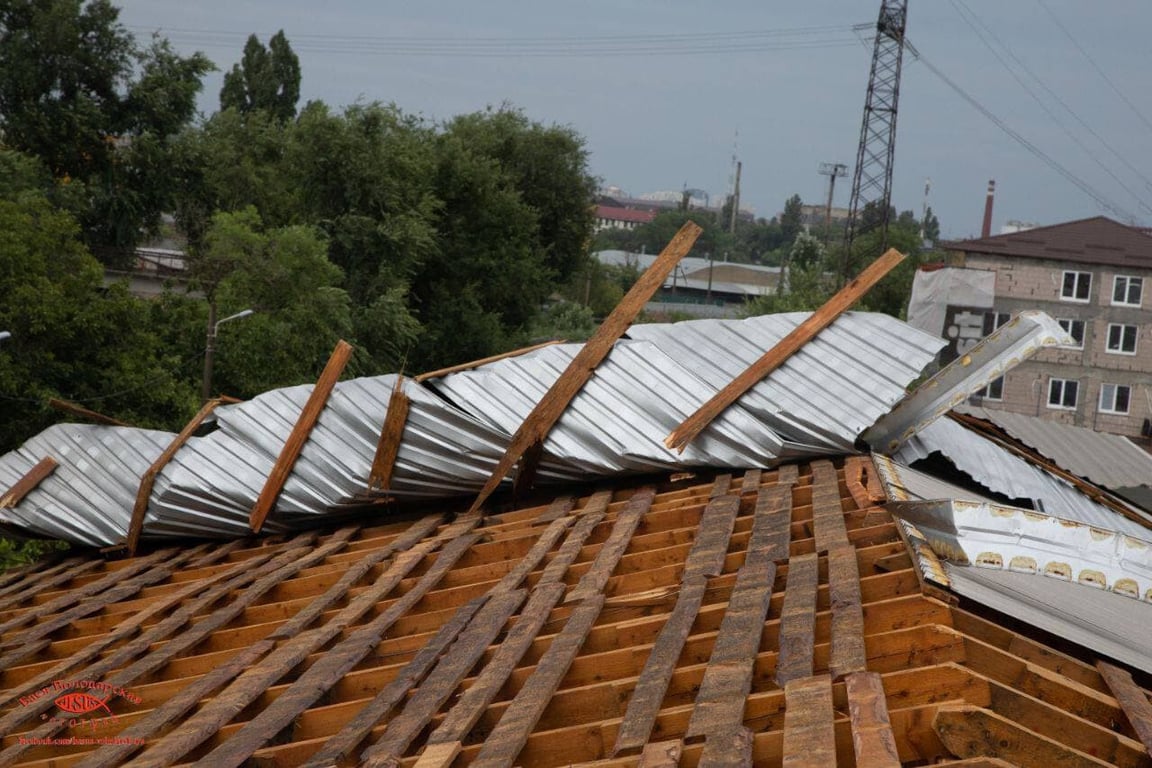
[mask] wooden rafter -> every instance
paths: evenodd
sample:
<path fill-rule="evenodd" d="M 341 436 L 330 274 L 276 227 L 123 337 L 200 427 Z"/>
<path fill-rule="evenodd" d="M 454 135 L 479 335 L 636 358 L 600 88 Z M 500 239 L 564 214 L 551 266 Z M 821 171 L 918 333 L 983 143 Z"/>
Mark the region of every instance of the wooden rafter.
<path fill-rule="evenodd" d="M 352 354 L 353 347 L 341 339 L 337 344 L 310 395 L 280 453 L 250 514 L 250 527 L 253 532 L 259 532 L 275 504 L 313 428 L 319 419 L 329 397 Z"/>
<path fill-rule="evenodd" d="M 207 418 L 221 403 L 221 399 L 212 399 L 205 403 L 143 475 L 139 485 L 127 536 L 127 548 L 130 555 L 135 554 L 143 528 L 148 505 L 155 481 L 159 474 Z"/>
<path fill-rule="evenodd" d="M 691 249 L 702 229 L 692 221 L 685 224 L 653 263 L 644 273 L 580 350 L 516 431 L 505 453 L 470 509 L 477 512 L 505 478 L 534 444 L 542 444 L 552 428 L 561 417 L 573 398 L 581 391 L 596 369 L 665 280 L 675 266 Z M 521 467 L 530 473 L 535 469 Z"/>
<path fill-rule="evenodd" d="M 398 376 L 395 386 L 389 400 L 370 474 L 369 491 L 377 489 L 385 491 L 389 490 L 396 459 L 398 455 L 410 407 L 410 400 L 403 391 L 403 376 Z"/>
<path fill-rule="evenodd" d="M 557 340 L 553 340 L 476 360 L 420 374 L 413 379 L 419 384 L 431 379 L 442 378 L 451 374 L 471 370 L 495 362 L 523 355 L 564 342 Z"/>
<path fill-rule="evenodd" d="M 0 498 L 0 509 L 11 508 L 16 506 L 45 479 L 54 472 L 59 464 L 51 457 L 44 457 L 31 468 L 7 491 Z"/>
<path fill-rule="evenodd" d="M 678 426 L 664 441 L 666 446 L 681 452 L 716 418 L 754 386 L 765 378 L 836 319 L 906 257 L 894 249 L 890 249 L 870 265 L 815 312 Z"/>
<path fill-rule="evenodd" d="M 49 398 L 48 405 L 54 409 L 96 424 L 125 427 L 131 425 L 117 419 L 68 401 L 56 398 Z"/>

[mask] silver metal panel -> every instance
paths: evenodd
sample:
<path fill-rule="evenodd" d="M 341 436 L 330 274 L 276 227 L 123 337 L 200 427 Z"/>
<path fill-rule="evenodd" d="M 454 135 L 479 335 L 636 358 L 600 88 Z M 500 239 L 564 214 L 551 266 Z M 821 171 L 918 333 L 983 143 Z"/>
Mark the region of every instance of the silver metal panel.
<path fill-rule="evenodd" d="M 1094 501 L 1066 482 L 1019 458 L 990 440 L 949 419 L 941 419 L 922 429 L 892 456 L 907 465 L 936 452 L 942 454 L 959 469 L 985 488 L 1013 499 L 1028 499 L 1048 514 L 1102 528 L 1121 531 L 1134 535 L 1147 535 L 1149 529 Z"/>
<path fill-rule="evenodd" d="M 1147 639 L 1152 624 L 1152 605 L 1088 586 L 1047 577 L 1004 570 L 993 570 L 946 563 L 945 568 L 952 589 L 964 597 L 1075 643 L 1098 654 L 1130 665 L 1147 673 L 1152 673 L 1152 651 Z"/>
<path fill-rule="evenodd" d="M 729 409 L 680 455 L 664 446 L 665 437 L 716 391 L 650 342 L 621 341 L 615 347 L 580 393 L 576 396 L 546 440 L 541 464 L 544 469 L 563 475 L 582 473 L 599 475 L 626 472 L 643 472 L 687 466 L 752 467 L 772 465 L 786 447 L 778 435 L 738 406 Z M 432 388 L 483 421 L 510 435 L 517 429 L 578 352 L 581 345 L 553 345 L 531 353 L 427 382 Z"/>
<path fill-rule="evenodd" d="M 883 481 L 889 498 L 899 501 L 960 499 L 964 500 L 994 502 L 991 498 L 979 492 L 956 485 L 915 469 L 886 457 L 874 454 L 873 458 Z"/>
<path fill-rule="evenodd" d="M 1136 486 L 1152 486 L 1152 456 L 1125 437 L 1096 431 L 1006 411 L 962 405 L 955 410 L 990 422 L 1068 471 L 1105 488 L 1114 489 Z"/>
<path fill-rule="evenodd" d="M 986 337 L 907 396 L 860 437 L 875 450 L 891 453 L 920 430 L 960 404 L 970 395 L 1044 347 L 1071 344 L 1071 339 L 1055 320 L 1040 311 L 1023 311 Z"/>
<path fill-rule="evenodd" d="M 906 387 L 917 378 L 945 342 L 919 331 L 885 314 L 846 312 L 741 399 L 739 405 L 759 418 L 788 441 L 842 451 L 854 451 L 855 438 L 903 397 Z M 738 320 L 704 320 L 671 324 L 644 324 L 631 327 L 629 337 L 649 341 L 718 391 L 751 365 L 810 315 L 810 313 L 785 313 Z"/>
<path fill-rule="evenodd" d="M 0 481 L 9 487 L 42 458 L 51 457 L 60 465 L 15 507 L 0 511 L 0 520 L 39 535 L 91 546 L 108 546 L 125 540 L 141 477 L 171 442 L 175 435 L 167 432 L 108 426 L 73 424 L 60 424 L 50 427 L 0 459 Z"/>

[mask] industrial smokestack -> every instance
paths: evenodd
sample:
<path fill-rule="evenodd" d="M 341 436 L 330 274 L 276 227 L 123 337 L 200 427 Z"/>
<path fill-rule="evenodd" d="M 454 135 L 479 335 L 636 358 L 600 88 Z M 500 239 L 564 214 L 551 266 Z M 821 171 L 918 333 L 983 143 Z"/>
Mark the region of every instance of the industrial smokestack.
<path fill-rule="evenodd" d="M 981 237 L 986 238 L 991 235 L 992 217 L 995 186 L 995 180 L 989 180 L 988 184 L 984 215 L 982 229 Z"/>

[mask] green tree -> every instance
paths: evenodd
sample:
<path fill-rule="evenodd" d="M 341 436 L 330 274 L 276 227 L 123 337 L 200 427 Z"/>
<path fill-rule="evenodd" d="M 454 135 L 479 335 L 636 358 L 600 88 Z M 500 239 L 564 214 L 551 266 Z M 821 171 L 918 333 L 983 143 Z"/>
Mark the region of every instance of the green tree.
<path fill-rule="evenodd" d="M 926 208 L 925 215 L 922 225 L 925 240 L 931 243 L 936 243 L 940 237 L 940 223 L 930 206 Z"/>
<path fill-rule="evenodd" d="M 157 227 L 160 214 L 170 204 L 174 183 L 167 171 L 168 140 L 193 117 L 201 77 L 213 67 L 199 52 L 189 57 L 178 57 L 164 39 L 142 49 L 118 21 L 118 10 L 107 0 L 12 0 L 0 6 L 0 126 L 7 146 L 40 158 L 55 178 L 86 186 L 86 193 L 75 198 L 84 204 L 76 210 L 85 238 L 105 262 L 126 261 L 142 232 Z"/>
<path fill-rule="evenodd" d="M 786 200 L 780 220 L 781 235 L 784 243 L 791 243 L 803 229 L 802 218 L 802 199 L 797 193 Z"/>
<path fill-rule="evenodd" d="M 250 35 L 245 45 L 241 61 L 225 74 L 220 96 L 221 110 L 234 109 L 243 114 L 264 110 L 282 123 L 295 118 L 300 92 L 301 71 L 299 61 L 282 29 L 269 39 L 269 44 L 266 48 L 255 34 Z"/>

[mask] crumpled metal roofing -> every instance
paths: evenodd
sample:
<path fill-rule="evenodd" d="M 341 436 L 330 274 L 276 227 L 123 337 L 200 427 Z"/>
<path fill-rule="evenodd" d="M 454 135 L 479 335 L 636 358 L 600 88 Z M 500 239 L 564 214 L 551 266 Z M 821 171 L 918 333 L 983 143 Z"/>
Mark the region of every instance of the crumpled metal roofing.
<path fill-rule="evenodd" d="M 1066 470 L 1105 488 L 1113 489 L 1152 484 L 1152 456 L 1125 437 L 1096 431 L 1006 411 L 964 405 L 955 410 L 991 422 L 1022 443 L 1032 448 Z"/>
<path fill-rule="evenodd" d="M 0 485 L 9 489 L 43 458 L 52 457 L 59 466 L 15 507 L 0 510 L 0 521 L 48 538 L 62 539 L 91 546 L 101 546 L 123 539 L 129 524 L 141 477 L 171 442 L 173 435 L 160 431 L 121 427 L 75 424 L 56 424 L 28 440 L 18 449 L 0 457 Z"/>
<path fill-rule="evenodd" d="M 1014 499 L 1026 499 L 1040 503 L 1044 512 L 1090 525 L 1140 536 L 1148 536 L 1148 528 L 1092 500 L 1066 482 L 1021 459 L 990 440 L 949 419 L 940 419 L 919 431 L 892 456 L 899 461 L 911 464 L 936 452 L 950 460 L 957 468 L 988 489 Z"/>

